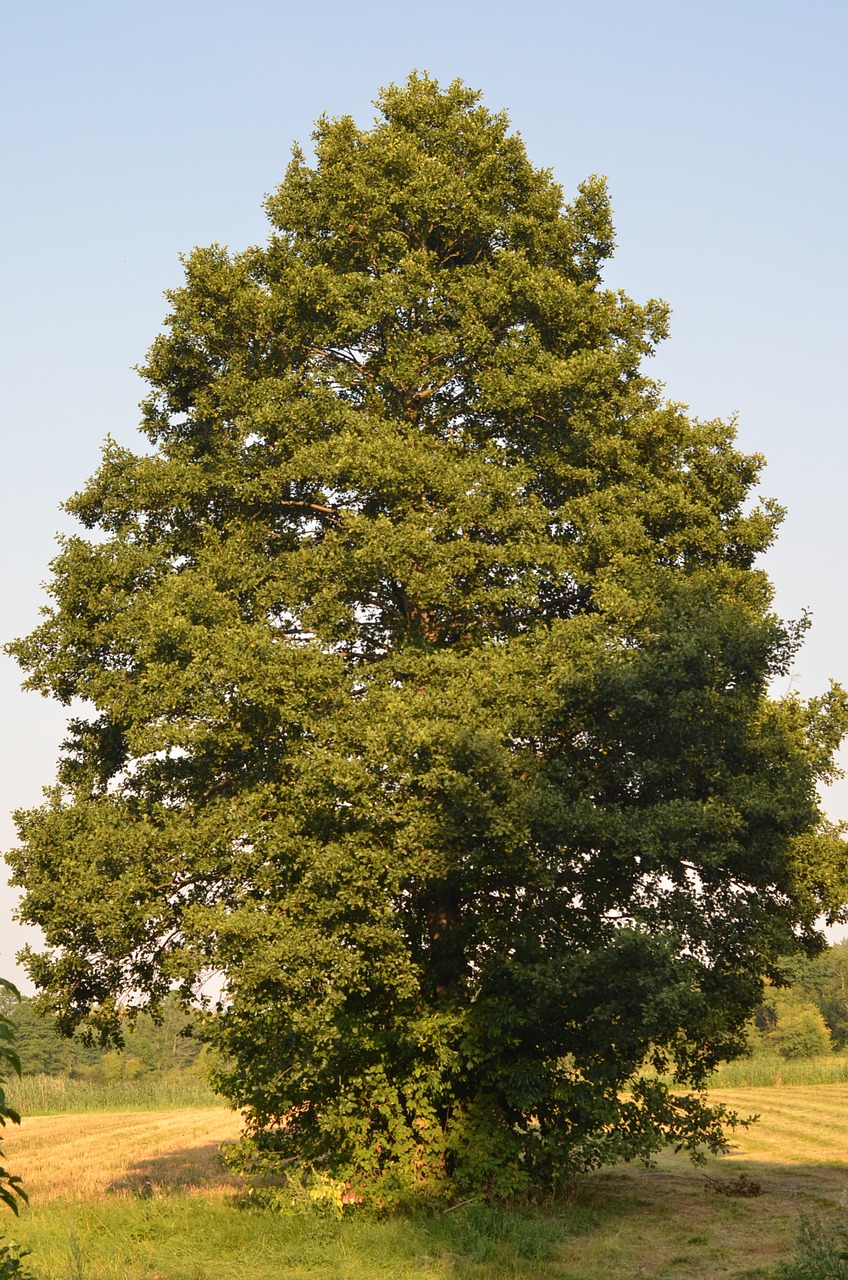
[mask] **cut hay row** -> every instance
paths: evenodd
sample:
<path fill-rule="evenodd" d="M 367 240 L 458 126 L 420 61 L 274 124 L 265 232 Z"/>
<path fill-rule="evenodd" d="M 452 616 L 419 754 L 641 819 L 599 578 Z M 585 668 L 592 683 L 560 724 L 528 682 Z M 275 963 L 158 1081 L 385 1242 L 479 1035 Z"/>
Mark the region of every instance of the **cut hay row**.
<path fill-rule="evenodd" d="M 731 1139 L 739 1157 L 748 1160 L 774 1161 L 786 1164 L 813 1163 L 848 1164 L 848 1085 L 820 1085 L 808 1087 L 732 1090 L 722 1091 L 714 1096 L 743 1116 L 753 1114 L 759 1115 L 759 1120 L 747 1129 L 739 1128 Z"/>
<path fill-rule="evenodd" d="M 6 1163 L 21 1175 L 34 1205 L 57 1199 L 80 1200 L 97 1199 L 111 1193 L 148 1193 L 158 1189 L 190 1191 L 233 1185 L 220 1166 L 219 1144 L 236 1139 L 242 1125 L 239 1115 L 217 1107 L 158 1112 L 104 1113 L 24 1117 L 20 1129 L 7 1129 L 5 1136 Z"/>

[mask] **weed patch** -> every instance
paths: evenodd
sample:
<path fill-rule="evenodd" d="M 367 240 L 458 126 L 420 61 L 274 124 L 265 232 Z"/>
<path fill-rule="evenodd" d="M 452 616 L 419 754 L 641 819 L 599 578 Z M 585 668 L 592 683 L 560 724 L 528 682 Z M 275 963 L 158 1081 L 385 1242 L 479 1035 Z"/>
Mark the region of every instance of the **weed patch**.
<path fill-rule="evenodd" d="M 795 1254 L 792 1259 L 780 1265 L 778 1272 L 779 1280 L 848 1280 L 848 1230 L 823 1223 L 817 1218 L 805 1218 L 801 1221 Z"/>

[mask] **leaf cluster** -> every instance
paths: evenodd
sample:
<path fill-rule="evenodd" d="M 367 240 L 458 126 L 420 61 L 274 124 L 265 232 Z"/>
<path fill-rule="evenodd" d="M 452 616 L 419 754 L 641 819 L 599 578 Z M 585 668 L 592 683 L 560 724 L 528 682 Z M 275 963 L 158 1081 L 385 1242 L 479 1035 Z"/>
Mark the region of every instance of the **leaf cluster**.
<path fill-rule="evenodd" d="M 20 1114 L 8 1103 L 4 1086 L 11 1072 L 20 1077 L 21 1071 L 20 1059 L 15 1044 L 15 1022 L 6 1012 L 0 1011 L 0 1127 L 4 1128 L 9 1123 L 20 1124 Z M 20 1177 L 9 1173 L 7 1169 L 0 1165 L 0 1201 L 17 1215 L 20 1201 L 26 1202 L 28 1197 L 22 1186 Z M 0 992 L 16 1000 L 21 999 L 15 986 L 7 980 L 0 978 Z M 12 1246 L 2 1245 L 0 1249 L 0 1267 L 9 1266 Z M 0 1159 L 4 1154 L 0 1148 Z"/>

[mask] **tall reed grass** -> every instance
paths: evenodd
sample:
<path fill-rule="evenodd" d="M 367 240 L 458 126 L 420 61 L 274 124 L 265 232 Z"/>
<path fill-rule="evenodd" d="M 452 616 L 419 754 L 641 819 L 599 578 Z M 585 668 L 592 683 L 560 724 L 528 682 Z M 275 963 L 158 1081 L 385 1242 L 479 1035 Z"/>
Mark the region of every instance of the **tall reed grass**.
<path fill-rule="evenodd" d="M 54 1114 L 144 1110 L 168 1110 L 226 1105 L 225 1100 L 213 1091 L 206 1081 L 182 1072 L 151 1073 L 134 1080 L 95 1082 L 41 1074 L 24 1076 L 22 1080 L 10 1083 L 7 1089 L 8 1102 L 24 1115 L 50 1115 Z"/>
<path fill-rule="evenodd" d="M 713 1090 L 789 1086 L 809 1086 L 821 1084 L 835 1084 L 848 1082 L 848 1057 L 834 1054 L 807 1059 L 787 1059 L 775 1054 L 756 1056 L 723 1064 L 710 1080 L 709 1088 Z"/>

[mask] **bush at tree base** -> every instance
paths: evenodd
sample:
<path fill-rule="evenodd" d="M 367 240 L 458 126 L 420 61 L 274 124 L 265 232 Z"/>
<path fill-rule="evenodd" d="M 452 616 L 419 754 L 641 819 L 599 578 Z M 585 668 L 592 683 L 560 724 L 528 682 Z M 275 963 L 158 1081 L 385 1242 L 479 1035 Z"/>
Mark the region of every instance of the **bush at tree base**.
<path fill-rule="evenodd" d="M 20 846 L 8 856 L 24 895 L 21 916 L 45 930 L 46 950 L 28 955 L 29 971 L 68 1032 L 81 1023 L 105 1040 L 120 1035 L 124 1007 L 161 1000 L 176 983 L 187 1001 L 210 970 L 224 975 L 226 997 L 205 1019 L 205 1034 L 223 1055 L 218 1082 L 249 1121 L 245 1151 L 280 1169 L 315 1167 L 357 1196 L 390 1199 L 422 1186 L 512 1194 L 608 1161 L 649 1156 L 662 1146 L 719 1149 L 726 1115 L 698 1094 L 710 1070 L 743 1048 L 745 1023 L 783 955 L 821 947 L 817 918 L 839 919 L 848 895 L 844 841 L 824 822 L 816 796 L 847 723 L 840 689 L 808 702 L 768 695 L 804 632 L 774 616 L 770 582 L 754 562 L 772 542 L 782 512 L 754 494 L 763 459 L 737 450 L 732 423 L 696 421 L 663 397 L 640 366 L 666 332 L 667 308 L 607 290 L 600 275 L 614 243 L 609 201 L 601 179 L 586 180 L 571 203 L 474 91 L 416 75 L 381 94 L 375 127 L 363 131 L 348 117 L 318 122 L 313 164 L 299 150 L 268 206 L 268 244 L 233 255 L 218 246 L 194 251 L 147 363 L 146 453 L 107 443 L 101 469 L 68 505 L 84 532 L 65 540 L 53 567 L 52 606 L 40 628 L 12 647 L 36 690 L 93 709 L 72 721 L 57 784 L 42 807 L 19 815 Z M 674 1062 L 677 1085 L 639 1077 L 646 1061 L 660 1074 Z"/>

